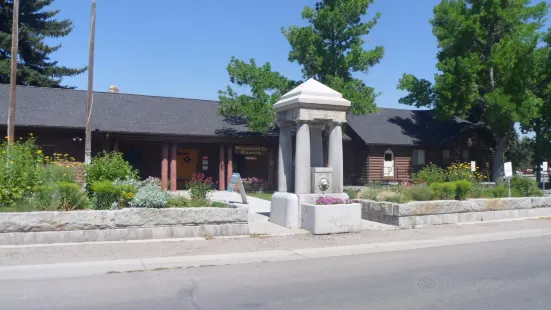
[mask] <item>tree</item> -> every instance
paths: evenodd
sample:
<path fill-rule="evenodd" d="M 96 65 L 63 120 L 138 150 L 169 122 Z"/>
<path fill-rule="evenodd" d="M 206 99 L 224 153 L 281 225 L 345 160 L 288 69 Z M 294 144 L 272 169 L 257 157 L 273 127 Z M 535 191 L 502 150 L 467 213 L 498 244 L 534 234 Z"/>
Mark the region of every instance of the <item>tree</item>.
<path fill-rule="evenodd" d="M 492 166 L 492 177 L 495 181 L 502 175 L 503 161 L 508 139 L 517 121 L 526 125 L 538 112 L 543 100 L 533 93 L 536 86 L 540 81 L 536 80 L 537 50 L 543 36 L 541 31 L 549 6 L 544 1 L 530 6 L 530 0 L 444 0 L 434 8 L 434 16 L 431 22 L 439 47 L 437 68 L 439 72 L 434 76 L 434 84 L 427 80 L 417 78 L 410 74 L 404 74 L 397 87 L 410 93 L 406 96 L 400 99 L 400 103 L 434 108 L 438 116 L 442 118 L 457 116 L 467 118 L 475 123 L 474 127 L 485 127 L 492 133 L 496 144 Z"/>
<path fill-rule="evenodd" d="M 57 10 L 46 10 L 48 6 L 52 4 L 53 0 L 25 0 L 20 2 L 20 14 L 19 21 L 20 25 L 17 78 L 17 84 L 22 85 L 59 88 L 63 77 L 76 75 L 84 72 L 87 68 L 73 69 L 58 65 L 58 61 L 50 60 L 50 55 L 61 48 L 61 44 L 49 45 L 45 42 L 45 38 L 57 38 L 67 36 L 73 29 L 72 23 L 70 19 L 56 20 L 55 16 L 61 11 Z M 11 30 L 13 6 L 13 0 L 0 0 L 0 83 L 9 83 L 10 75 L 10 65 L 11 53 L 10 49 L 11 39 Z"/>
<path fill-rule="evenodd" d="M 534 140 L 530 138 L 526 137 L 520 139 L 516 131 L 512 131 L 510 135 L 509 140 L 507 144 L 507 149 L 505 153 L 505 157 L 507 160 L 512 162 L 513 168 L 514 170 L 523 169 L 534 168 Z"/>
<path fill-rule="evenodd" d="M 384 48 L 380 45 L 371 50 L 364 49 L 365 41 L 363 37 L 367 36 L 380 18 L 380 14 L 376 14 L 374 18 L 366 22 L 362 20 L 367 13 L 368 8 L 375 0 L 322 0 L 313 7 L 305 7 L 302 12 L 303 19 L 307 20 L 308 25 L 303 27 L 292 26 L 281 31 L 292 47 L 288 59 L 301 65 L 304 79 L 313 78 L 342 93 L 344 97 L 352 102 L 352 112 L 357 115 L 375 111 L 375 100 L 378 94 L 370 87 L 354 76 L 355 72 L 367 73 L 371 67 L 379 63 L 384 54 Z M 232 58 L 227 68 L 231 83 L 241 87 L 247 87 L 247 94 L 239 94 L 230 86 L 219 92 L 220 104 L 219 113 L 228 118 L 237 118 L 245 121 L 251 131 L 270 131 L 274 126 L 274 113 L 271 107 L 281 96 L 300 82 L 291 80 L 272 70 L 271 65 L 267 63 L 258 67 L 253 59 L 247 62 Z"/>

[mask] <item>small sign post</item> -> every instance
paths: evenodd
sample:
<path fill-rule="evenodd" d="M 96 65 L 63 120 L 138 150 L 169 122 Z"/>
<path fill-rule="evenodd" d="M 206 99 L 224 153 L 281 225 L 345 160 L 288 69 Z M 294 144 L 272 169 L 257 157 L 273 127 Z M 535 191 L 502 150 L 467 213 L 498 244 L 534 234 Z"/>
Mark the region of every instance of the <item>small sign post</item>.
<path fill-rule="evenodd" d="M 505 177 L 507 178 L 508 186 L 508 192 L 509 198 L 511 197 L 510 180 L 513 174 L 512 164 L 511 162 L 507 162 L 505 163 L 504 164 L 504 169 Z"/>
<path fill-rule="evenodd" d="M 476 161 L 471 161 L 471 172 L 475 172 L 476 170 Z"/>
<path fill-rule="evenodd" d="M 239 173 L 233 173 L 228 186 L 227 191 L 229 192 L 233 192 L 235 186 L 237 185 L 238 188 L 244 204 L 248 204 L 248 200 L 247 197 L 241 178 Z"/>
<path fill-rule="evenodd" d="M 546 177 L 547 177 L 548 169 L 548 162 L 544 161 L 542 164 L 542 173 L 541 171 L 542 178 L 541 176 L 543 189 L 545 192 L 545 184 L 547 180 Z"/>

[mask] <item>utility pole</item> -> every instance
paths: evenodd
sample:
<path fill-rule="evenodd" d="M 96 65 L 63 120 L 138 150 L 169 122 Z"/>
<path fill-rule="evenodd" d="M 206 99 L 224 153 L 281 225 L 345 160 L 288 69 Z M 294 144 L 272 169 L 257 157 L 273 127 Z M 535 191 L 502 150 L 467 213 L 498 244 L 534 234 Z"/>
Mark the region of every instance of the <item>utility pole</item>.
<path fill-rule="evenodd" d="M 85 142 L 85 165 L 91 164 L 91 124 L 93 101 L 93 81 L 94 59 L 95 33 L 96 4 L 96 0 L 92 0 L 91 19 L 90 39 L 89 44 L 89 55 L 88 78 L 88 88 L 87 111 L 86 123 Z"/>
<path fill-rule="evenodd" d="M 19 0 L 13 0 L 13 13 L 11 51 L 11 60 L 10 83 L 10 104 L 8 114 L 8 123 L 7 134 L 10 144 L 14 141 L 16 98 L 17 65 L 18 45 L 18 28 L 19 6 Z"/>

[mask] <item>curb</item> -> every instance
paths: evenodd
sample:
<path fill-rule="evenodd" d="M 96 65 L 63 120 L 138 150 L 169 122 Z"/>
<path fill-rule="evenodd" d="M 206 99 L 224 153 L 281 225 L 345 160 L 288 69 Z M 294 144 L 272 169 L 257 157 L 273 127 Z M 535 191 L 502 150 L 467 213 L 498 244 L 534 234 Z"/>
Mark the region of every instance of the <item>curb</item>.
<path fill-rule="evenodd" d="M 0 267 L 0 280 L 18 280 L 81 277 L 117 273 L 143 271 L 151 271 L 163 269 L 185 268 L 253 263 L 301 260 L 306 259 L 368 254 L 428 248 L 455 245 L 546 236 L 551 235 L 551 229 L 531 229 L 524 230 L 441 238 L 428 240 L 405 241 L 319 248 L 287 249 L 281 250 L 222 254 L 133 259 L 87 262 L 39 265 L 28 265 Z"/>

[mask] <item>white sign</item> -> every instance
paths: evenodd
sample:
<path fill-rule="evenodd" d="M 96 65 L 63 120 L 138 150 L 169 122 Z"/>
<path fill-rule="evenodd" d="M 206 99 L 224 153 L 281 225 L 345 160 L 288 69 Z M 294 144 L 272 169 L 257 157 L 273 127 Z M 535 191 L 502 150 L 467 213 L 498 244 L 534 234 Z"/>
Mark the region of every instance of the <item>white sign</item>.
<path fill-rule="evenodd" d="M 508 162 L 504 163 L 504 169 L 505 177 L 512 177 L 513 175 L 512 163 L 511 162 Z"/>
<path fill-rule="evenodd" d="M 542 169 L 543 171 L 547 171 L 548 169 L 548 162 L 543 162 L 542 165 Z"/>
<path fill-rule="evenodd" d="M 228 185 L 227 191 L 229 192 L 233 192 L 236 184 L 238 188 L 244 204 L 248 204 L 247 196 L 244 187 L 239 173 L 233 173 L 229 184 Z"/>
<path fill-rule="evenodd" d="M 471 172 L 475 172 L 476 170 L 476 163 L 475 161 L 471 161 Z"/>

